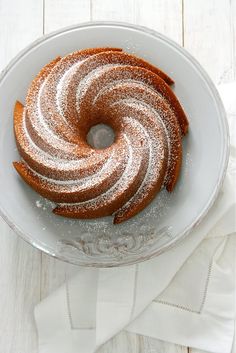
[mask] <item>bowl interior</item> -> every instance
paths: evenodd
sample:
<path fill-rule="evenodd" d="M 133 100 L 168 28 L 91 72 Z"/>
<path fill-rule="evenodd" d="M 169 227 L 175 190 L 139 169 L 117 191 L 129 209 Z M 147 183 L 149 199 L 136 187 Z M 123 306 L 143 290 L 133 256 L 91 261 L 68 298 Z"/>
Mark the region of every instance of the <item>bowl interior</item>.
<path fill-rule="evenodd" d="M 222 181 L 227 162 L 227 128 L 221 103 L 212 84 L 207 76 L 196 62 L 181 48 L 161 35 L 137 28 L 120 24 L 94 23 L 63 30 L 36 42 L 23 52 L 14 60 L 3 74 L 0 83 L 0 166 L 0 210 L 11 226 L 29 242 L 52 255 L 80 265 L 115 266 L 137 262 L 158 254 L 170 247 L 186 235 L 189 231 L 204 215 L 216 196 Z M 63 55 L 82 48 L 100 46 L 116 46 L 144 58 L 165 71 L 175 80 L 174 90 L 189 117 L 190 130 L 184 141 L 184 151 L 182 171 L 178 184 L 173 193 L 169 194 L 163 190 L 143 212 L 124 224 L 113 226 L 111 216 L 91 221 L 71 220 L 51 214 L 52 204 L 42 198 L 23 183 L 12 167 L 12 161 L 19 159 L 14 139 L 12 113 L 15 100 L 24 101 L 28 85 L 43 65 L 58 55 Z"/>

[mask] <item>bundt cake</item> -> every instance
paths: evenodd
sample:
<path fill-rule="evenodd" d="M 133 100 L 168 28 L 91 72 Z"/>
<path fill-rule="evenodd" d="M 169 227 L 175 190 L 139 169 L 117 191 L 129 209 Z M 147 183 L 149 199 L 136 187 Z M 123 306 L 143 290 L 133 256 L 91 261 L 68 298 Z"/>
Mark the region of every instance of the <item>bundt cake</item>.
<path fill-rule="evenodd" d="M 114 215 L 114 223 L 120 223 L 135 215 L 147 206 L 163 185 L 170 192 L 174 189 L 180 172 L 182 157 L 182 136 L 186 134 L 188 129 L 188 120 L 178 100 L 170 87 L 173 81 L 167 74 L 145 61 L 118 48 L 94 48 L 74 52 L 62 58 L 58 57 L 43 68 L 29 86 L 25 106 L 16 101 L 14 113 L 14 129 L 17 146 L 22 160 L 12 163 L 19 174 L 36 192 L 57 204 L 53 212 L 61 216 L 86 219 Z M 107 124 L 114 130 L 115 138 L 111 146 L 101 149 L 97 149 L 87 143 L 87 135 L 91 127 L 100 123 Z"/>

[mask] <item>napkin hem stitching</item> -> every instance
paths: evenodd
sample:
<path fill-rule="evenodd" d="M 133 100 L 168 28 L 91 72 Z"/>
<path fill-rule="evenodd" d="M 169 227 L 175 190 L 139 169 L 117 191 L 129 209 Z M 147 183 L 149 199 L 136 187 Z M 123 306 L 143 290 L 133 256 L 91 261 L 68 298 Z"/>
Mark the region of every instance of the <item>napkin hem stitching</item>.
<path fill-rule="evenodd" d="M 170 306 L 183 310 L 193 313 L 200 314 L 202 313 L 206 300 L 207 295 L 209 286 L 209 282 L 210 282 L 213 264 L 213 257 L 208 268 L 208 272 L 207 274 L 205 286 L 203 294 L 201 303 L 199 309 L 200 310 L 195 310 L 184 306 L 184 305 L 175 304 L 164 300 L 155 300 L 155 302 L 166 305 Z M 214 255 L 213 256 L 214 258 Z"/>
<path fill-rule="evenodd" d="M 153 301 L 161 304 L 170 306 L 193 313 L 197 314 L 201 314 L 203 310 L 207 297 L 209 286 L 209 285 L 211 278 L 212 271 L 214 260 L 215 255 L 222 244 L 223 244 L 224 240 L 222 240 L 218 245 L 215 250 L 213 255 L 212 256 L 211 261 L 208 268 L 208 271 L 206 279 L 205 286 L 203 293 L 202 300 L 200 305 L 199 310 L 195 310 L 184 306 L 184 305 L 175 304 L 164 300 L 159 300 L 157 299 Z"/>
<path fill-rule="evenodd" d="M 91 330 L 95 328 L 91 326 L 85 327 L 78 327 L 73 324 L 73 320 L 72 315 L 70 303 L 70 296 L 68 284 L 68 283 L 67 279 L 65 282 L 66 294 L 67 310 L 71 330 Z"/>
<path fill-rule="evenodd" d="M 133 303 L 130 314 L 130 321 L 131 321 L 134 315 L 135 308 L 137 299 L 137 286 L 138 272 L 139 268 L 137 263 L 135 266 L 135 273 L 134 282 L 133 297 L 133 301 L 132 301 Z"/>

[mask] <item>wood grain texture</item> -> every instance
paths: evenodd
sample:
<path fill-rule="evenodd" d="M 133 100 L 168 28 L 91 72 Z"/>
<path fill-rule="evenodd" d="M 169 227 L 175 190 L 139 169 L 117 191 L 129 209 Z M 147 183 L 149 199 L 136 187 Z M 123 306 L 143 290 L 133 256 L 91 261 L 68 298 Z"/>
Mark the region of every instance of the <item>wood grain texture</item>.
<path fill-rule="evenodd" d="M 232 353 L 235 353 L 236 351 L 236 325 L 235 323 L 235 327 L 234 340 L 232 349 Z M 236 296 L 235 298 L 235 309 L 236 307 Z M 236 272 L 235 274 L 235 281 L 236 279 Z"/>
<path fill-rule="evenodd" d="M 65 282 L 65 279 L 70 277 L 71 276 L 76 272 L 78 268 L 77 267 L 63 262 L 55 259 L 45 254 L 42 254 L 42 258 L 41 281 L 41 286 L 40 295 L 42 300 L 46 297 Z"/>
<path fill-rule="evenodd" d="M 32 313 L 35 305 L 40 299 L 40 286 L 41 256 L 40 252 L 30 246 L 16 236 L 4 222 L 0 219 L 0 233 L 1 237 L 0 256 L 0 266 L 1 270 L 0 277 L 0 352 L 6 353 L 37 352 L 37 340 L 35 327 Z M 22 0 L 14 1 L 0 0 L 0 46 L 1 50 L 0 61 L 0 71 L 16 53 L 42 34 L 43 26 L 43 8 L 41 0 Z"/>
<path fill-rule="evenodd" d="M 188 348 L 183 346 L 171 344 L 171 343 L 146 337 L 144 337 L 142 338 L 143 344 L 143 348 L 144 348 L 143 352 L 148 353 L 160 353 L 158 352 L 165 353 L 189 353 L 189 352 Z"/>
<path fill-rule="evenodd" d="M 44 25 L 44 33 L 46 34 L 59 28 L 75 24 L 81 22 L 85 22 L 90 20 L 90 14 L 91 4 L 89 0 L 44 0 L 44 17 L 43 21 Z M 57 260 L 42 253 L 41 287 L 41 295 L 40 293 L 42 299 L 49 295 L 54 290 L 62 284 L 65 280 L 66 276 L 70 276 L 73 272 L 74 266 L 65 263 Z"/>
<path fill-rule="evenodd" d="M 134 11 L 135 15 L 135 22 L 140 25 L 143 25 L 158 31 L 161 33 L 166 35 L 180 44 L 182 44 L 182 0 L 158 0 L 160 1 L 152 0 L 136 0 Z"/>
<path fill-rule="evenodd" d="M 48 33 L 57 29 L 60 28 L 82 22 L 90 21 L 90 0 L 69 0 L 71 1 L 65 0 L 45 0 L 44 5 L 44 33 Z"/>
<path fill-rule="evenodd" d="M 5 223 L 0 219 L 1 238 L 0 257 L 0 266 L 1 270 L 0 279 L 0 314 L 1 318 L 0 323 L 0 352 L 6 353 L 29 352 L 33 353 L 37 352 L 37 339 L 34 321 L 32 313 L 35 305 L 40 301 L 40 270 L 41 256 L 40 252 L 33 248 L 15 235 Z"/>
<path fill-rule="evenodd" d="M 91 19 L 95 21 L 96 20 L 107 20 L 127 22 L 134 22 L 134 8 L 135 0 L 121 0 L 117 1 L 111 0 L 91 0 Z"/>
<path fill-rule="evenodd" d="M 184 46 L 195 56 L 210 75 L 216 84 L 217 83 L 227 82 L 233 78 L 232 40 L 230 0 L 220 1 L 222 0 L 201 0 L 197 1 L 193 0 L 184 1 L 183 11 L 184 21 Z"/>
<path fill-rule="evenodd" d="M 231 50 L 232 56 L 233 66 L 234 76 L 234 80 L 236 80 L 236 0 L 232 0 L 231 2 L 230 0 L 230 23 L 232 42 L 232 46 Z M 236 352 L 236 347 L 235 350 Z"/>
<path fill-rule="evenodd" d="M 143 348 L 142 341 L 142 337 L 137 335 L 124 332 L 121 332 L 114 337 L 108 342 L 105 344 L 99 349 L 99 353 L 148 353 Z"/>
<path fill-rule="evenodd" d="M 43 30 L 43 0 L 15 0 L 11 1 L 5 0 L 0 0 L 0 46 L 1 50 L 0 61 L 0 71 L 4 68 L 11 58 L 12 58 L 23 48 L 42 34 Z"/>
<path fill-rule="evenodd" d="M 143 25 L 156 30 L 168 36 L 180 44 L 182 44 L 183 40 L 182 11 L 182 0 L 136 0 L 134 7 L 134 18 L 136 24 Z M 187 348 L 176 345 L 166 342 L 158 340 L 154 340 L 150 338 L 146 337 L 139 336 L 139 346 L 140 352 L 151 353 L 163 352 L 164 353 L 187 353 Z"/>

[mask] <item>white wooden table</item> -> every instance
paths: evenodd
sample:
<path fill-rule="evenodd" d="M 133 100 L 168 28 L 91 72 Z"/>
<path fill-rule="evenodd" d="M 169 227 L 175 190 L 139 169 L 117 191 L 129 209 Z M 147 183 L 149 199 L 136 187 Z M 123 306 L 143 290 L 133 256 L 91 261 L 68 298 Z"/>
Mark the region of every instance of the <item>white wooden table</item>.
<path fill-rule="evenodd" d="M 236 0 L 0 0 L 0 71 L 18 51 L 37 38 L 61 27 L 91 20 L 112 20 L 123 21 L 145 25 L 167 35 L 183 46 L 194 55 L 208 72 L 215 83 L 226 82 L 236 78 Z M 38 302 L 64 281 L 65 274 L 72 271 L 74 267 L 48 257 L 30 246 L 18 237 L 0 219 L 0 234 L 1 238 L 0 257 L 0 353 L 37 353 L 37 337 L 32 313 L 34 306 Z M 190 352 L 189 348 L 159 341 L 154 343 L 152 339 L 125 333 L 121 333 L 100 350 L 104 353 L 132 353 L 144 352 L 149 353 L 157 353 Z M 195 349 L 191 353 L 198 353 Z M 234 350 L 236 352 L 236 344 Z"/>

